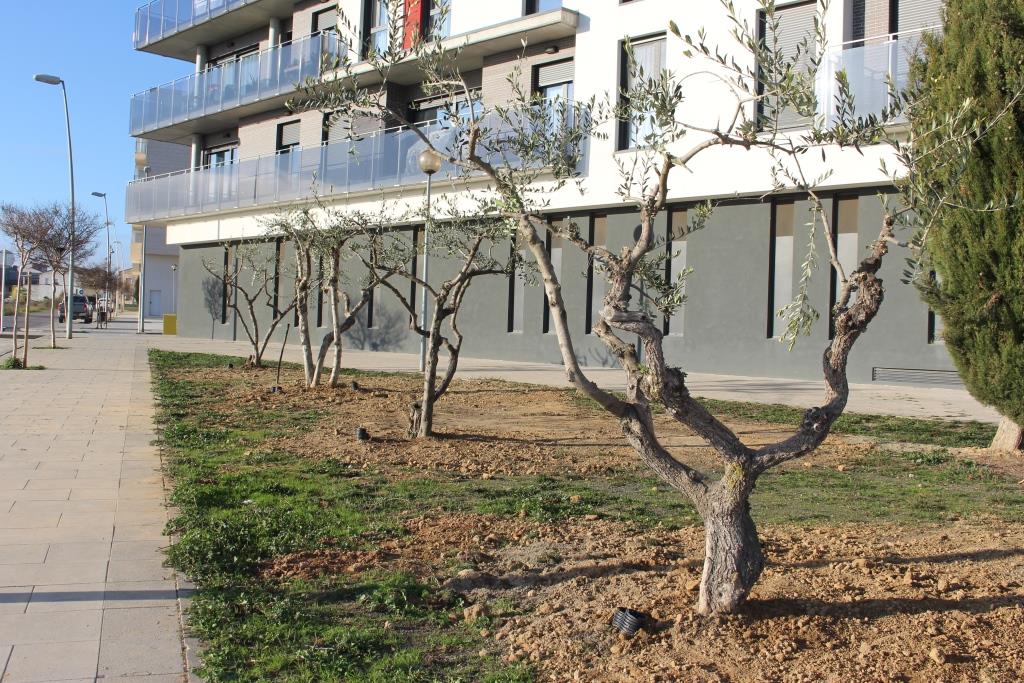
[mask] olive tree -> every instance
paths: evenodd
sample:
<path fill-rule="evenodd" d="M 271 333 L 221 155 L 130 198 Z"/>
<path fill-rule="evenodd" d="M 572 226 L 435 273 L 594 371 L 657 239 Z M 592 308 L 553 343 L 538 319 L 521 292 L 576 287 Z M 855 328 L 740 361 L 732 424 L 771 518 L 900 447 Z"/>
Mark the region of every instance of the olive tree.
<path fill-rule="evenodd" d="M 760 476 L 772 468 L 814 452 L 823 443 L 848 401 L 847 363 L 852 349 L 878 313 L 886 292 L 878 272 L 895 238 L 896 225 L 915 207 L 888 200 L 878 232 L 860 262 L 848 270 L 840 260 L 830 216 L 821 197 L 838 158 L 877 144 L 902 144 L 890 137 L 891 126 L 909 102 L 890 85 L 891 105 L 879 114 L 858 116 L 845 72 L 836 74 L 834 101 L 820 102 L 815 89 L 827 41 L 820 20 L 794 51 L 781 48 L 780 25 L 773 0 L 759 0 L 760 23 L 741 17 L 730 0 L 720 2 L 731 27 L 729 44 L 712 44 L 705 32 L 685 36 L 673 23 L 668 28 L 693 71 L 727 96 L 728 107 L 710 112 L 690 100 L 682 78 L 670 72 L 646 73 L 628 48 L 628 87 L 599 101 L 543 103 L 520 87 L 521 78 L 509 78 L 514 100 L 485 107 L 455 67 L 459 48 L 434 37 L 403 50 L 394 35 L 387 49 L 369 59 L 382 88 L 362 85 L 346 59 L 339 61 L 339 77 L 307 85 L 298 106 L 312 106 L 344 116 L 374 114 L 402 122 L 404 114 L 387 106 L 385 86 L 392 67 L 405 59 L 418 59 L 426 92 L 445 97 L 459 114 L 453 144 L 421 135 L 422 143 L 437 152 L 464 183 L 483 177 L 498 213 L 515 224 L 519 242 L 530 251 L 543 283 L 568 381 L 620 422 L 625 438 L 642 461 L 693 503 L 704 522 L 707 545 L 697 609 L 704 614 L 733 612 L 743 603 L 764 569 L 765 558 L 750 510 L 750 496 Z M 659 315 L 672 315 L 684 302 L 683 277 L 669 281 L 662 266 L 665 243 L 655 235 L 655 222 L 672 192 L 680 196 L 700 196 L 686 185 L 697 173 L 695 162 L 725 148 L 747 152 L 776 192 L 801 192 L 808 198 L 810 239 L 796 296 L 781 312 L 786 328 L 780 339 L 791 347 L 819 319 L 809 294 L 814 276 L 824 266 L 834 272 L 839 287 L 832 315 L 834 335 L 822 352 L 823 402 L 807 410 L 787 438 L 755 448 L 691 396 L 684 371 L 667 360 Z M 619 199 L 638 213 L 640 226 L 631 243 L 617 251 L 589 244 L 574 227 L 555 226 L 548 210 L 548 194 L 579 180 L 579 163 L 586 140 L 605 138 L 624 121 L 638 132 L 634 154 L 614 160 L 587 159 L 591 166 L 602 163 L 620 172 Z M 605 293 L 593 329 L 625 373 L 625 395 L 608 392 L 588 377 L 577 356 L 559 275 L 544 242 L 549 233 L 563 236 L 594 259 L 596 275 L 605 279 Z M 671 451 L 660 442 L 653 416 L 656 408 L 694 432 L 712 446 L 724 469 L 717 478 L 686 462 L 685 452 Z M 936 134 L 961 143 L 983 134 L 981 127 L 941 127 Z M 783 116 L 796 112 L 807 124 L 797 131 L 785 129 Z M 703 205 L 689 229 L 702 229 L 714 207 Z M 822 255 L 815 249 L 820 240 L 828 246 Z M 706 94 L 707 83 L 693 91 Z"/>
<path fill-rule="evenodd" d="M 76 263 L 85 263 L 95 254 L 96 246 L 95 239 L 102 227 L 98 215 L 78 206 L 71 213 L 69 204 L 54 203 L 40 208 L 42 220 L 45 226 L 45 232 L 39 246 L 40 257 L 50 268 L 54 276 L 51 288 L 49 320 L 51 347 L 56 349 L 55 311 L 57 276 L 61 279 L 65 302 L 69 301 L 67 279 L 70 252 L 74 249 L 74 259 Z"/>
<path fill-rule="evenodd" d="M 336 387 L 340 379 L 344 335 L 355 325 L 372 298 L 374 290 L 394 274 L 394 268 L 378 267 L 381 235 L 390 228 L 390 222 L 378 215 L 324 206 L 319 202 L 316 208 L 298 209 L 279 215 L 267 224 L 268 233 L 282 235 L 294 246 L 296 262 L 295 295 L 298 305 L 299 331 L 306 386 L 310 388 L 320 385 L 328 353 L 334 349 L 329 386 Z M 331 330 L 322 338 L 318 352 L 314 355 L 308 316 L 309 293 L 319 288 L 326 295 L 331 316 Z M 368 265 L 363 276 L 355 281 L 358 292 L 354 299 L 346 290 L 346 285 L 354 282 L 343 266 L 361 261 Z"/>
<path fill-rule="evenodd" d="M 250 240 L 223 244 L 224 258 L 221 262 L 202 261 L 204 268 L 210 276 L 204 283 L 204 294 L 208 307 L 220 306 L 222 311 L 232 311 L 241 324 L 252 349 L 247 362 L 248 367 L 263 368 L 262 359 L 275 331 L 296 306 L 296 298 L 282 299 L 280 289 L 281 267 L 276 254 L 271 252 L 266 242 Z M 270 317 L 265 325 L 259 312 L 264 308 L 269 310 Z M 211 317 L 217 312 L 211 310 Z"/>

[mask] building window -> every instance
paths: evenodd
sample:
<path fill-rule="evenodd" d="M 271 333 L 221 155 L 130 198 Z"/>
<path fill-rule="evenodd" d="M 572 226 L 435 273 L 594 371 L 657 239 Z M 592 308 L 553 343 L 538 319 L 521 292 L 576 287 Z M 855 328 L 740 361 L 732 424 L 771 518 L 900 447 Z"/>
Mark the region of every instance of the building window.
<path fill-rule="evenodd" d="M 666 41 L 664 35 L 639 40 L 632 42 L 633 59 L 647 78 L 657 76 L 665 67 L 665 57 Z M 655 122 L 653 113 L 632 112 L 631 118 L 620 122 L 618 145 L 618 150 L 634 149 L 644 146 L 644 140 L 655 131 Z M 622 92 L 627 92 L 636 85 L 630 66 L 629 56 L 624 43 L 620 50 L 620 88 Z M 628 104 L 628 97 L 623 95 L 623 104 Z"/>
<path fill-rule="evenodd" d="M 538 65 L 534 72 L 534 90 L 536 95 L 548 109 L 551 117 L 549 124 L 553 129 L 562 128 L 570 123 L 571 106 L 573 99 L 574 62 L 572 59 Z"/>
<path fill-rule="evenodd" d="M 514 269 L 509 276 L 507 327 L 507 333 L 522 333 L 524 329 L 525 307 L 525 297 L 526 283 L 519 273 L 519 269 Z M 519 260 L 525 260 L 527 256 L 527 250 L 520 248 L 518 254 Z M 517 246 L 514 242 L 509 248 L 514 250 Z"/>
<path fill-rule="evenodd" d="M 814 49 L 815 24 L 818 6 L 816 0 L 805 1 L 775 8 L 775 18 L 778 23 L 778 29 L 775 36 L 769 37 L 765 12 L 758 12 L 758 36 L 762 43 L 772 40 L 778 43 L 774 46 L 781 54 L 787 62 L 792 61 L 800 49 L 800 57 L 794 66 L 796 73 L 806 71 L 813 56 L 803 49 L 805 41 L 811 41 L 810 50 Z M 770 94 L 766 97 L 758 100 L 758 114 L 763 126 L 771 120 L 777 119 L 778 127 L 783 129 L 805 126 L 809 123 L 808 119 L 792 108 L 786 107 L 781 108 Z M 758 95 L 765 95 L 765 77 L 758 82 Z M 779 78 L 781 74 L 772 74 L 773 78 Z"/>
<path fill-rule="evenodd" d="M 927 342 L 930 344 L 940 344 L 944 343 L 943 334 L 944 325 L 941 317 L 934 310 L 929 307 L 927 314 Z M 937 278 L 937 274 L 933 271 L 931 274 L 933 278 Z"/>
<path fill-rule="evenodd" d="M 587 300 L 585 309 L 586 313 L 585 325 L 587 334 L 591 334 L 594 323 L 598 320 L 598 313 L 603 304 L 605 289 L 605 281 L 604 264 L 596 264 L 595 259 L 591 257 L 588 264 L 587 277 Z M 607 216 L 600 215 L 591 217 L 589 236 L 589 245 L 605 247 L 607 239 Z"/>
<path fill-rule="evenodd" d="M 387 51 L 389 47 L 389 13 L 387 0 L 365 0 L 364 23 L 364 56 L 368 57 L 372 53 L 380 54 Z"/>
<path fill-rule="evenodd" d="M 220 320 L 221 324 L 227 324 L 227 318 L 229 291 L 229 282 L 234 275 L 231 271 L 230 252 L 229 246 L 225 245 L 223 251 L 223 269 L 220 314 Z"/>
<path fill-rule="evenodd" d="M 666 233 L 666 253 L 665 276 L 669 283 L 674 283 L 687 268 L 687 234 L 688 226 L 686 209 L 673 209 L 668 212 L 668 223 Z M 684 318 L 685 306 L 681 306 L 673 315 L 664 317 L 663 326 L 664 335 L 682 336 L 684 332 Z"/>
<path fill-rule="evenodd" d="M 316 322 L 316 327 L 319 328 L 323 326 L 323 314 L 324 292 L 324 287 L 320 285 L 317 289 Z M 322 254 L 318 258 L 318 265 L 317 265 L 320 282 L 325 282 L 324 273 L 324 260 Z"/>
<path fill-rule="evenodd" d="M 451 0 L 421 0 L 429 3 L 429 12 L 427 16 L 427 24 L 423 33 L 429 38 L 445 38 L 450 35 L 451 5 Z"/>
<path fill-rule="evenodd" d="M 546 248 L 550 258 L 553 271 L 557 279 L 561 281 L 563 247 L 563 238 L 548 230 L 546 241 Z M 542 330 L 544 334 L 548 334 L 552 332 L 550 303 L 545 289 L 543 299 L 543 317 Z"/>
<path fill-rule="evenodd" d="M 793 300 L 793 280 L 795 213 L 795 205 L 793 200 L 776 200 L 772 202 L 770 228 L 767 338 L 779 338 L 786 327 L 778 315 L 779 311 Z"/>
<path fill-rule="evenodd" d="M 278 152 L 290 152 L 299 146 L 300 140 L 300 121 L 296 120 L 279 124 L 277 128 L 277 135 L 276 148 Z"/>
<path fill-rule="evenodd" d="M 313 32 L 317 33 L 322 31 L 337 30 L 338 18 L 338 11 L 336 7 L 332 7 L 315 13 L 313 16 Z"/>
<path fill-rule="evenodd" d="M 855 196 L 833 198 L 833 208 L 832 229 L 839 262 L 847 278 L 857 266 L 859 260 L 858 243 L 858 216 L 859 198 Z M 834 315 L 833 310 L 837 301 L 840 285 L 838 272 L 834 267 L 830 269 L 831 275 L 829 317 L 829 338 L 834 338 Z"/>
<path fill-rule="evenodd" d="M 541 13 L 562 8 L 562 0 L 526 0 L 524 14 L 528 15 L 532 14 Z"/>

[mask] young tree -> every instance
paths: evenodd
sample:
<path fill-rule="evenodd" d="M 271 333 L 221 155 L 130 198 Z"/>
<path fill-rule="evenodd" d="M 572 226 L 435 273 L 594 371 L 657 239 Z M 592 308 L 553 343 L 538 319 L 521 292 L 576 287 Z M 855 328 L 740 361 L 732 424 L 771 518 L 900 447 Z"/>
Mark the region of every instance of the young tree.
<path fill-rule="evenodd" d="M 54 274 L 50 300 L 49 320 L 51 347 L 56 349 L 56 330 L 55 317 L 57 276 L 60 278 L 66 302 L 68 262 L 71 249 L 71 217 L 68 204 L 54 203 L 40 209 L 46 225 L 45 236 L 40 245 L 40 256 Z M 102 227 L 98 216 L 81 207 L 76 207 L 74 232 L 75 242 L 75 263 L 85 264 L 96 252 L 95 238 Z"/>
<path fill-rule="evenodd" d="M 458 324 L 458 316 L 470 287 L 477 278 L 492 275 L 512 275 L 523 268 L 519 250 L 505 248 L 513 236 L 514 225 L 500 217 L 489 217 L 486 205 L 465 214 L 453 204 L 448 204 L 439 218 L 426 220 L 422 243 L 413 241 L 407 233 L 393 232 L 383 237 L 386 244 L 376 265 L 363 257 L 366 269 L 375 269 L 380 273 L 395 274 L 414 284 L 412 290 L 396 286 L 386 277 L 380 277 L 381 283 L 408 313 L 410 329 L 424 340 L 425 352 L 422 393 L 409 407 L 409 437 L 414 438 L 436 436 L 433 427 L 434 406 L 447 392 L 456 373 L 464 336 Z M 431 284 L 407 265 L 427 257 L 455 264 L 456 272 L 439 283 Z M 429 324 L 422 316 L 416 294 L 427 299 L 430 313 Z M 443 377 L 437 378 L 442 346 L 447 356 L 447 365 Z"/>
<path fill-rule="evenodd" d="M 250 343 L 252 352 L 247 362 L 248 367 L 263 368 L 262 359 L 276 329 L 296 306 L 296 298 L 282 299 L 280 292 L 280 266 L 276 255 L 269 250 L 267 242 L 248 241 L 225 244 L 225 260 L 219 263 L 210 263 L 204 259 L 203 265 L 209 276 L 204 283 L 204 297 L 209 308 L 220 306 L 222 312 L 230 310 L 237 316 Z M 270 320 L 264 329 L 259 310 L 264 307 L 270 310 Z M 217 312 L 211 311 L 212 316 Z"/>
<path fill-rule="evenodd" d="M 612 102 L 545 105 L 521 90 L 517 76 L 510 78 L 515 100 L 506 105 L 483 107 L 455 67 L 458 50 L 431 39 L 404 51 L 394 35 L 389 49 L 370 57 L 377 78 L 386 84 L 393 65 L 410 58 L 418 60 L 426 92 L 446 97 L 461 112 L 453 144 L 439 144 L 423 133 L 421 142 L 440 154 L 462 179 L 484 176 L 499 214 L 516 223 L 519 239 L 532 255 L 542 278 L 562 358 L 570 382 L 621 422 L 625 437 L 642 461 L 694 503 L 705 524 L 706 552 L 698 603 L 700 613 L 733 612 L 743 603 L 764 568 L 765 559 L 750 511 L 749 497 L 760 475 L 780 464 L 812 453 L 823 442 L 846 406 L 849 392 L 846 370 L 850 351 L 875 317 L 885 295 L 878 273 L 892 242 L 898 217 L 908 208 L 889 206 L 864 259 L 848 272 L 840 261 L 829 215 L 819 194 L 835 163 L 829 156 L 856 153 L 862 147 L 890 141 L 887 131 L 905 100 L 897 95 L 881 116 L 857 117 L 845 73 L 838 73 L 830 116 L 820 116 L 815 86 L 825 43 L 821 20 L 794 52 L 783 50 L 774 1 L 759 1 L 764 39 L 755 24 L 739 16 L 731 0 L 720 0 L 730 22 L 735 51 L 711 44 L 703 30 L 694 38 L 682 35 L 673 23 L 670 27 L 690 59 L 700 60 L 693 73 L 710 80 L 733 101 L 726 111 L 702 112 L 689 101 L 681 79 L 668 72 L 648 73 L 630 57 L 628 86 Z M 684 371 L 666 363 L 659 314 L 672 314 L 683 302 L 683 281 L 668 281 L 658 264 L 665 251 L 653 228 L 681 168 L 692 176 L 695 160 L 720 147 L 749 151 L 776 189 L 803 192 L 811 204 L 810 240 L 802 279 L 795 300 L 783 310 L 787 328 L 782 340 L 791 345 L 819 318 L 808 295 L 821 258 L 814 247 L 821 240 L 826 244 L 825 262 L 836 275 L 838 293 L 832 315 L 834 335 L 821 356 L 826 391 L 823 403 L 806 411 L 800 425 L 784 440 L 758 447 L 750 446 L 690 395 Z M 574 228 L 556 229 L 545 210 L 546 194 L 576 180 L 581 142 L 625 122 L 635 132 L 637 152 L 616 161 L 621 175 L 620 198 L 639 213 L 640 227 L 632 243 L 616 252 L 587 243 Z M 558 233 L 591 255 L 607 287 L 593 330 L 626 373 L 625 397 L 603 390 L 588 377 L 577 359 L 558 274 L 544 244 L 547 233 Z M 362 86 L 343 59 L 340 78 L 309 84 L 297 104 L 352 116 L 372 111 L 403 123 L 404 113 L 387 108 L 384 90 Z M 716 481 L 661 445 L 653 416 L 655 404 L 713 446 L 725 471 Z M 982 133 L 981 128 L 945 126 L 936 133 L 956 147 Z M 791 111 L 807 120 L 804 132 L 785 131 L 781 119 Z M 712 207 L 698 210 L 693 230 L 702 227 Z M 700 194 L 682 187 L 681 196 Z M 630 340 L 638 339 L 642 354 Z"/>
<path fill-rule="evenodd" d="M 12 332 L 12 358 L 17 360 L 19 347 L 17 326 L 21 293 L 23 288 L 22 283 L 26 276 L 25 270 L 40 256 L 40 245 L 45 239 L 47 229 L 46 212 L 38 208 L 29 208 L 11 204 L 1 204 L 0 209 L 0 229 L 10 240 L 18 257 L 18 282 L 17 293 L 14 304 L 14 312 Z M 27 335 L 29 323 L 30 294 L 26 292 L 24 313 L 25 341 L 21 363 L 23 367 L 27 367 L 28 357 Z"/>
<path fill-rule="evenodd" d="M 1024 183 L 1024 104 L 1018 96 L 1024 84 L 1024 5 L 1013 0 L 964 0 L 947 5 L 944 36 L 929 39 L 918 75 L 922 86 L 910 118 L 913 137 L 920 139 L 912 191 L 922 197 L 952 194 L 957 200 L 937 206 L 929 229 L 917 232 L 922 261 L 913 274 L 926 299 L 943 323 L 942 336 L 970 393 L 980 401 L 997 409 L 1004 418 L 992 447 L 1008 450 L 1021 449 L 1024 420 Z M 972 115 L 986 121 L 998 117 L 989 135 L 971 148 L 966 166 L 956 162 L 962 150 L 947 146 L 929 132 L 944 122 L 970 100 Z"/>
<path fill-rule="evenodd" d="M 324 207 L 320 205 L 314 209 L 295 210 L 277 217 L 267 225 L 268 234 L 284 236 L 295 249 L 296 267 L 295 291 L 298 302 L 299 333 L 307 389 L 319 386 L 328 354 L 333 347 L 333 362 L 329 385 L 336 388 L 340 379 L 344 334 L 353 327 L 372 297 L 374 289 L 394 274 L 394 269 L 376 268 L 380 236 L 386 230 L 390 230 L 390 223 L 380 217 L 364 213 Z M 332 322 L 331 329 L 321 340 L 318 352 L 314 357 L 308 317 L 308 298 L 315 288 L 320 288 L 327 297 Z M 344 288 L 349 279 L 343 271 L 343 262 L 354 260 L 356 255 L 370 265 L 365 276 L 358 281 L 358 294 L 354 302 Z"/>

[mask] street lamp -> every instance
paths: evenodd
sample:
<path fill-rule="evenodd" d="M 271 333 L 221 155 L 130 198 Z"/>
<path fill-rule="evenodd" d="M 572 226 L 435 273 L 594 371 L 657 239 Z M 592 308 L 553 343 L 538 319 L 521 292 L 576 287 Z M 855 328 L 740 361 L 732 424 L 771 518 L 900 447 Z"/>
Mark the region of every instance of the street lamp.
<path fill-rule="evenodd" d="M 427 175 L 426 206 L 426 218 L 424 226 L 423 255 L 423 263 L 422 280 L 425 285 L 429 283 L 429 226 L 431 218 L 431 200 L 432 176 L 440 170 L 442 159 L 434 150 L 427 148 L 418 156 L 418 163 L 421 171 Z M 427 287 L 423 285 L 421 294 L 420 319 L 424 330 L 426 330 L 427 306 Z M 426 337 L 421 335 L 420 346 L 419 368 L 422 373 L 426 366 Z"/>
<path fill-rule="evenodd" d="M 61 85 L 64 102 L 67 136 L 70 185 L 70 244 L 68 262 L 68 289 L 65 293 L 65 304 L 66 336 L 68 340 L 72 339 L 72 324 L 74 312 L 74 258 L 76 227 L 75 214 L 75 190 L 73 153 L 69 109 L 66 84 L 64 80 L 57 76 L 46 74 L 35 74 L 34 79 L 38 82 L 49 85 Z"/>
<path fill-rule="evenodd" d="M 109 229 L 111 224 L 109 217 L 107 194 L 103 192 L 99 192 L 93 191 L 92 196 L 103 199 L 104 204 L 106 235 L 106 250 L 107 254 L 106 263 L 106 276 L 104 279 L 106 298 L 106 306 L 110 306 L 110 298 L 109 281 L 111 277 L 111 258 L 110 235 Z"/>

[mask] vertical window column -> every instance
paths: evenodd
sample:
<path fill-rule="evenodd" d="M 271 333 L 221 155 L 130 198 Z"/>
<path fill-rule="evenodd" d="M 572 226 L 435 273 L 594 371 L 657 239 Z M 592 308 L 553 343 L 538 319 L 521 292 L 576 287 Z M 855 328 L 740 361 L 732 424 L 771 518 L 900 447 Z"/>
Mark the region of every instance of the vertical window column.
<path fill-rule="evenodd" d="M 556 277 L 561 282 L 563 245 L 563 238 L 549 231 L 547 235 L 547 240 L 546 247 L 549 254 L 552 266 Z M 549 300 L 545 290 L 543 297 L 543 322 L 542 330 L 544 334 L 551 333 L 552 329 L 551 320 L 551 314 Z"/>
<path fill-rule="evenodd" d="M 775 338 L 780 337 L 784 327 L 783 321 L 778 316 L 780 310 L 793 300 L 794 231 L 795 217 L 795 208 L 793 200 L 775 200 L 772 205 L 771 216 L 769 258 L 768 309 L 767 338 Z"/>
<path fill-rule="evenodd" d="M 859 197 L 853 196 L 849 197 L 835 197 L 833 201 L 833 215 L 832 228 L 839 262 L 847 278 L 857 266 L 859 261 L 858 238 L 858 219 Z M 832 311 L 838 299 L 840 286 L 838 270 L 831 268 L 831 279 L 829 315 L 829 338 L 834 337 L 834 316 Z"/>
<path fill-rule="evenodd" d="M 595 264 L 595 260 L 592 256 L 589 261 L 587 275 L 587 296 L 585 325 L 587 334 L 591 334 L 594 324 L 598 319 L 598 313 L 603 304 L 603 300 L 605 292 L 605 272 L 599 272 L 595 272 L 595 265 L 599 270 L 603 271 L 604 265 Z M 598 215 L 591 218 L 589 242 L 592 246 L 605 246 L 607 239 L 607 215 Z"/>
<path fill-rule="evenodd" d="M 687 209 L 674 209 L 668 212 L 668 222 L 666 240 L 666 248 L 667 256 L 665 270 L 665 275 L 670 283 L 674 283 L 687 267 Z M 667 335 L 682 336 L 684 332 L 684 325 L 685 303 L 671 316 L 666 316 L 663 323 L 663 333 Z"/>
<path fill-rule="evenodd" d="M 524 329 L 525 307 L 525 282 L 519 274 L 519 269 L 514 269 L 509 276 L 508 311 L 507 329 L 508 333 L 522 333 Z M 521 260 L 525 260 L 527 253 L 525 249 L 519 247 L 518 256 Z M 510 250 L 515 250 L 519 245 L 516 241 L 510 245 Z"/>

